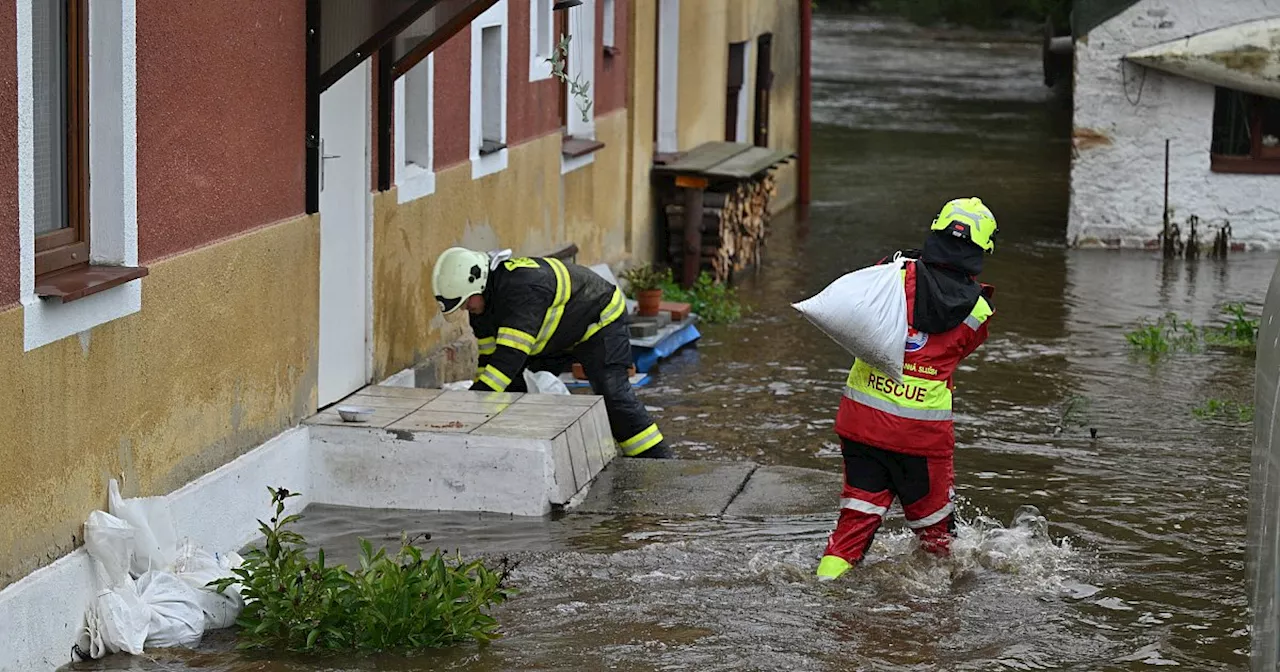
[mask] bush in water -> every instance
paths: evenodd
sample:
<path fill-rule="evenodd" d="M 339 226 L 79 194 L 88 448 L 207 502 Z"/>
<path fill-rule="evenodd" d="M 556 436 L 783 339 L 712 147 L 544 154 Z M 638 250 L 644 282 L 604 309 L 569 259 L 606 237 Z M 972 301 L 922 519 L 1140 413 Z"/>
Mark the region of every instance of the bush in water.
<path fill-rule="evenodd" d="M 1244 303 L 1228 303 L 1222 309 L 1225 324 L 1216 331 L 1206 331 L 1206 340 L 1209 344 L 1246 350 L 1256 349 L 1259 326 L 1259 320 L 1249 316 Z"/>
<path fill-rule="evenodd" d="M 1193 415 L 1202 420 L 1217 419 L 1233 420 L 1242 423 L 1251 423 L 1254 418 L 1254 405 L 1252 404 L 1214 398 L 1210 398 L 1203 404 L 1193 409 Z"/>
<path fill-rule="evenodd" d="M 1204 346 L 1214 346 L 1242 351 L 1245 355 L 1255 351 L 1260 321 L 1250 316 L 1243 303 L 1229 303 L 1222 308 L 1222 325 L 1214 327 L 1198 327 L 1188 320 L 1184 320 L 1174 313 L 1169 313 L 1154 322 L 1143 319 L 1135 329 L 1126 333 L 1126 339 L 1135 349 L 1147 353 L 1154 359 L 1170 352 L 1199 352 Z"/>
<path fill-rule="evenodd" d="M 298 495 L 283 489 L 271 489 L 275 513 L 269 524 L 259 521 L 265 547 L 249 551 L 235 577 L 209 584 L 221 590 L 238 583 L 247 604 L 237 623 L 241 628 L 241 648 L 282 649 L 301 652 L 412 652 L 470 641 L 485 643 L 497 637 L 497 621 L 487 613 L 490 607 L 504 601 L 511 592 L 504 585 L 512 567 L 504 560 L 496 573 L 477 560 L 464 564 L 459 556 L 448 560 L 438 551 L 427 557 L 404 536 L 400 550 L 392 556 L 361 539 L 360 568 L 352 572 L 344 566 L 328 566 L 322 549 L 314 560 L 305 556 L 305 538 L 287 528 L 301 518 L 297 515 L 284 516 L 285 500 Z"/>

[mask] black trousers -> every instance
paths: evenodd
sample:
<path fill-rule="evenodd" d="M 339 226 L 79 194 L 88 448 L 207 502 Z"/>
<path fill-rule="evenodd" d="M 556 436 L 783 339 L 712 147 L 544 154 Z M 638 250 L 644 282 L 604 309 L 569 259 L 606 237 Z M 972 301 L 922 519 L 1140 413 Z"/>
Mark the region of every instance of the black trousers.
<path fill-rule="evenodd" d="M 613 437 L 626 454 L 634 456 L 652 451 L 654 456 L 665 452 L 662 435 L 644 405 L 636 396 L 630 382 L 628 372 L 633 362 L 630 344 L 630 334 L 625 316 L 601 330 L 572 350 L 571 356 L 581 363 L 594 393 L 604 398 Z M 563 371 L 565 356 L 538 356 L 528 359 L 526 366 L 530 371 Z M 528 392 L 525 382 L 521 374 L 515 377 L 508 388 L 509 392 Z"/>

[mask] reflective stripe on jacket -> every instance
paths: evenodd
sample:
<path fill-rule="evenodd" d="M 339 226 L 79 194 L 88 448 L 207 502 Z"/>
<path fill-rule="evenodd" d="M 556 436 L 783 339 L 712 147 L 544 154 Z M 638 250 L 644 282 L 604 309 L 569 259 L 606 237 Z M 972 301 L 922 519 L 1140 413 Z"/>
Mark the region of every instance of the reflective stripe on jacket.
<path fill-rule="evenodd" d="M 485 313 L 470 316 L 470 323 L 479 343 L 480 359 L 475 381 L 495 391 L 503 391 L 522 370 L 528 357 L 565 352 L 623 316 L 626 309 L 625 299 L 619 289 L 589 269 L 552 258 L 513 258 L 502 263 L 490 273 L 484 296 Z"/>
<path fill-rule="evenodd" d="M 961 324 L 944 333 L 926 334 L 909 327 L 905 348 L 903 382 L 899 383 L 860 360 L 855 361 L 847 379 L 836 422 L 836 432 L 846 439 L 891 451 L 920 456 L 948 456 L 954 451 L 954 435 L 952 397 L 954 371 L 960 362 L 980 346 L 987 338 L 987 323 L 994 312 L 986 299 L 980 297 L 970 314 Z M 915 295 L 915 263 L 907 263 L 903 273 L 909 322 L 914 309 Z"/>

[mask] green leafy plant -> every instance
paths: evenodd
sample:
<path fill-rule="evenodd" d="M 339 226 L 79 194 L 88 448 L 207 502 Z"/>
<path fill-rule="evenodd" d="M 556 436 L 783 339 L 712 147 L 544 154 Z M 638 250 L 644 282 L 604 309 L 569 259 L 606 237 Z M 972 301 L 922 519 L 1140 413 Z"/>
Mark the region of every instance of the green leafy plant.
<path fill-rule="evenodd" d="M 660 289 L 666 289 L 665 284 L 670 280 L 670 270 L 659 271 L 649 264 L 643 264 L 628 269 L 622 273 L 622 279 L 627 282 L 629 290 L 634 298 L 635 293 Z M 665 297 L 667 292 L 663 291 Z"/>
<path fill-rule="evenodd" d="M 209 584 L 220 591 L 237 584 L 247 603 L 239 619 L 241 648 L 281 649 L 299 652 L 411 652 L 474 641 L 482 644 L 498 637 L 497 622 L 487 611 L 513 594 L 505 585 L 513 566 L 504 559 L 498 572 L 491 570 L 480 561 L 463 562 L 461 557 L 447 558 L 438 550 L 427 557 L 403 534 L 399 551 L 392 555 L 362 539 L 359 569 L 352 571 L 341 565 L 329 566 L 322 548 L 313 560 L 305 554 L 306 540 L 290 528 L 301 516 L 285 514 L 285 502 L 298 494 L 282 489 L 270 489 L 275 513 L 268 523 L 259 521 L 265 544 L 246 553 L 243 565 L 230 577 Z"/>
<path fill-rule="evenodd" d="M 709 273 L 702 271 L 691 288 L 685 289 L 676 284 L 669 269 L 662 278 L 662 288 L 666 299 L 670 301 L 689 303 L 692 311 L 702 319 L 710 323 L 731 323 L 740 319 L 744 311 L 744 306 L 738 298 L 736 290 L 723 284 L 717 284 Z"/>
<path fill-rule="evenodd" d="M 1189 320 L 1184 320 L 1174 313 L 1169 313 L 1155 321 L 1143 319 L 1135 329 L 1126 333 L 1126 339 L 1134 349 L 1148 354 L 1154 359 L 1171 352 L 1196 352 L 1200 350 L 1202 339 L 1200 330 Z"/>
<path fill-rule="evenodd" d="M 567 85 L 571 96 L 575 99 L 584 123 L 591 122 L 589 113 L 594 103 L 590 95 L 590 80 L 583 81 L 580 74 L 572 79 L 569 78 L 567 70 L 569 54 L 568 50 L 573 35 L 564 35 L 554 49 L 550 57 L 545 60 L 552 65 L 552 75 Z"/>
<path fill-rule="evenodd" d="M 1228 303 L 1223 308 L 1224 323 L 1218 330 L 1207 330 L 1205 336 L 1208 343 L 1212 345 L 1242 349 L 1252 349 L 1256 348 L 1259 326 L 1259 320 L 1251 317 L 1243 303 Z"/>
<path fill-rule="evenodd" d="M 1250 404 L 1243 404 L 1235 401 L 1212 398 L 1192 410 L 1193 415 L 1203 420 L 1212 419 L 1229 419 L 1244 423 L 1252 422 L 1254 417 L 1254 406 Z"/>

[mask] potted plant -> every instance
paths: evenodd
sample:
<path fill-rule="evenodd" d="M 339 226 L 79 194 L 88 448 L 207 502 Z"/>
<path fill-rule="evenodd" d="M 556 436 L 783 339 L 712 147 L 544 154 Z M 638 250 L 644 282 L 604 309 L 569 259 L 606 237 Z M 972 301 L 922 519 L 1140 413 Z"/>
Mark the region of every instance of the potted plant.
<path fill-rule="evenodd" d="M 629 269 L 623 273 L 623 279 L 627 282 L 632 295 L 639 302 L 638 315 L 645 317 L 654 317 L 658 315 L 663 296 L 663 284 L 667 274 L 656 271 L 649 263 Z"/>

